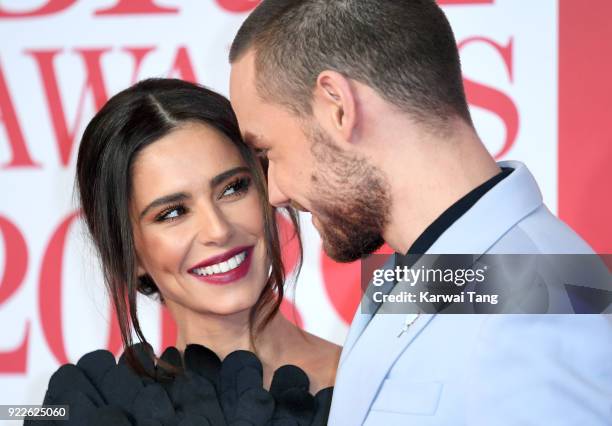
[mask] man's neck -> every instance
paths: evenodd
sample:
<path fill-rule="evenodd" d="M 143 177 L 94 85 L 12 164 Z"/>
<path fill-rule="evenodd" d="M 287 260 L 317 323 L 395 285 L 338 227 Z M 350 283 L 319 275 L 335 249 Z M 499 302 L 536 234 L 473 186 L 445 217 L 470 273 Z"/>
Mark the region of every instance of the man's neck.
<path fill-rule="evenodd" d="M 409 151 L 396 153 L 394 159 L 390 161 L 385 169 L 392 189 L 392 203 L 390 221 L 385 231 L 385 240 L 396 252 L 405 253 L 430 224 L 434 221 L 448 208 L 468 193 L 500 172 L 499 168 L 470 126 L 459 127 L 448 140 L 421 140 L 417 143 L 398 145 L 408 147 Z"/>

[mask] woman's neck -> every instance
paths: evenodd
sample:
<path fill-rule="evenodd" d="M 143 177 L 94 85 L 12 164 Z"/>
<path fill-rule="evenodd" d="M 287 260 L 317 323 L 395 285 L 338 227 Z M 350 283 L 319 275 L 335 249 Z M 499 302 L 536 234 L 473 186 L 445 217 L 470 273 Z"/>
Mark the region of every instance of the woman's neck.
<path fill-rule="evenodd" d="M 283 353 L 286 346 L 287 338 L 299 330 L 278 312 L 260 332 L 256 334 L 254 343 L 251 339 L 249 323 L 249 310 L 231 315 L 213 315 L 207 314 L 189 315 L 189 318 L 179 318 L 175 317 L 178 328 L 176 347 L 182 352 L 188 344 L 199 344 L 205 346 L 213 351 L 222 359 L 232 352 L 238 350 L 247 350 L 256 352 L 264 364 L 274 364 L 283 357 Z"/>
<path fill-rule="evenodd" d="M 302 331 L 278 312 L 274 316 L 262 330 L 256 333 L 253 347 L 249 329 L 249 310 L 232 315 L 215 315 L 186 313 L 173 311 L 178 326 L 177 347 L 182 353 L 188 344 L 200 344 L 212 350 L 222 359 L 232 352 L 238 350 L 248 350 L 256 353 L 263 366 L 263 383 L 265 388 L 269 389 L 275 371 L 280 367 L 287 364 L 296 365 L 306 372 L 310 379 L 310 390 L 313 394 L 322 388 L 333 384 L 340 352 L 340 348 Z"/>

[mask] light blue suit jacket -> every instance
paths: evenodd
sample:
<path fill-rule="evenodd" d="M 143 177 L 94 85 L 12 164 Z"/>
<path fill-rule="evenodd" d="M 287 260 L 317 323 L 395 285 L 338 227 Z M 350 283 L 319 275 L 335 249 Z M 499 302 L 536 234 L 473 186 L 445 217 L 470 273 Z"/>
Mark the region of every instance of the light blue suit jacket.
<path fill-rule="evenodd" d="M 329 424 L 334 426 L 379 425 L 383 426 L 460 425 L 488 426 L 525 425 L 584 426 L 612 425 L 612 315 L 422 315 L 398 338 L 407 315 L 365 315 L 358 308 L 342 352 L 331 409 Z M 522 163 L 504 161 L 500 166 L 515 168 L 513 172 L 488 192 L 438 239 L 428 252 L 437 254 L 532 253 L 557 254 L 592 253 L 591 248 L 543 205 L 541 194 L 533 176 Z"/>

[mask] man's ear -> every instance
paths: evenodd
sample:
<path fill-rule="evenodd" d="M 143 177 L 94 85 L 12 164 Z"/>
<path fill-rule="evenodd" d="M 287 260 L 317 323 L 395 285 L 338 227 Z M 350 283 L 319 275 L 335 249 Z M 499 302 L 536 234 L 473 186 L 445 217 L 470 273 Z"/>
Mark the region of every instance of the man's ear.
<path fill-rule="evenodd" d="M 326 130 L 334 132 L 344 140 L 350 143 L 357 123 L 357 110 L 355 89 L 350 80 L 343 75 L 334 71 L 327 70 L 320 73 L 317 80 L 313 98 L 313 107 L 315 115 L 319 117 L 319 122 L 323 124 Z"/>

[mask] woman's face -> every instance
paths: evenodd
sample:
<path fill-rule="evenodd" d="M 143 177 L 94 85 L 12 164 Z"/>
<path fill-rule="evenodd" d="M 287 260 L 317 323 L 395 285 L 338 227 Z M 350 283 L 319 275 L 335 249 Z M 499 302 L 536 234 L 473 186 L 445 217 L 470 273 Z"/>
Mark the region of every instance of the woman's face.
<path fill-rule="evenodd" d="M 266 282 L 268 269 L 265 253 L 263 218 L 258 194 L 252 182 L 251 175 L 237 149 L 225 135 L 203 124 L 188 123 L 145 148 L 139 153 L 133 165 L 133 184 L 131 204 L 131 214 L 140 275 L 148 273 L 157 285 L 167 305 L 178 320 L 191 312 L 227 315 L 248 310 L 256 303 Z"/>

